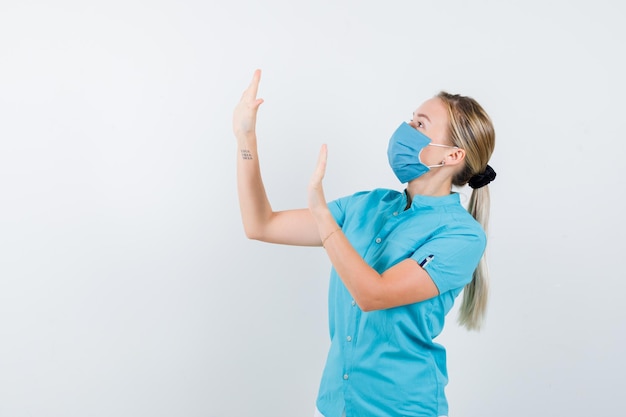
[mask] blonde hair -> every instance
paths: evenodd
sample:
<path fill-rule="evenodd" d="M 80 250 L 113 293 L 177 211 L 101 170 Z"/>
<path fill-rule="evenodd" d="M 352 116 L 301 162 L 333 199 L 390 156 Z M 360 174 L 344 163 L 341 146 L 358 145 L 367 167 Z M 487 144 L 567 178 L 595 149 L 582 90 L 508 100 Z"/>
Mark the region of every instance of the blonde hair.
<path fill-rule="evenodd" d="M 465 150 L 465 163 L 463 168 L 452 180 L 453 185 L 460 187 L 466 185 L 474 175 L 484 173 L 495 146 L 495 133 L 491 119 L 484 110 L 473 98 L 449 93 L 442 91 L 437 96 L 447 106 L 450 121 L 449 128 L 450 140 L 456 146 Z M 471 282 L 465 286 L 458 319 L 459 323 L 469 330 L 479 330 L 485 317 L 487 307 L 489 283 L 488 270 L 484 253 L 475 271 Z M 481 224 L 486 234 L 488 230 L 490 199 L 488 186 L 472 189 L 467 209 L 469 213 Z"/>

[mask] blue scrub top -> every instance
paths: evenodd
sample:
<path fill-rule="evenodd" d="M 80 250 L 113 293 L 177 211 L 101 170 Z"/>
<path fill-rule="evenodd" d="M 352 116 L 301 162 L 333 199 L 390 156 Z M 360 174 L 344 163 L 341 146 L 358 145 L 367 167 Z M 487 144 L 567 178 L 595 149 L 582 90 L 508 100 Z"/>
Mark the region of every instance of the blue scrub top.
<path fill-rule="evenodd" d="M 377 189 L 369 192 L 362 192 L 330 202 L 329 208 L 346 237 L 367 263 L 380 273 L 404 259 L 411 258 L 423 266 L 439 289 L 439 295 L 428 300 L 390 309 L 367 312 L 361 311 L 333 268 L 331 272 L 329 291 L 329 320 L 331 345 L 322 378 L 316 405 L 324 417 L 340 417 L 345 408 L 346 417 L 425 416 L 429 417 L 447 415 L 448 407 L 444 391 L 447 381 L 446 350 L 432 340 L 442 331 L 445 316 L 452 307 L 455 299 L 470 280 L 486 247 L 486 236 L 481 226 L 461 205 L 459 195 L 455 193 L 442 197 L 415 196 L 407 211 L 407 194 L 392 190 Z"/>

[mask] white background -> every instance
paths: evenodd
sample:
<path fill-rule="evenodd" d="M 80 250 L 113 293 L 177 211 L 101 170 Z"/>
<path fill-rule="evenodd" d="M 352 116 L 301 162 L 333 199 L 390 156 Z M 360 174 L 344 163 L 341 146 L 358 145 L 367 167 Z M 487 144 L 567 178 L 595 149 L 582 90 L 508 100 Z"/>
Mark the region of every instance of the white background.
<path fill-rule="evenodd" d="M 488 249 L 493 286 L 485 331 L 472 334 L 457 326 L 455 308 L 439 341 L 448 347 L 450 415 L 468 417 L 584 416 L 621 414 L 625 373 L 624 248 L 623 178 L 625 87 L 623 4 L 618 1 L 422 1 L 286 0 L 56 1 L 0 0 L 0 417 L 168 417 L 311 416 L 328 344 L 326 297 L 329 263 L 322 249 L 273 246 L 245 239 L 241 225 L 235 183 L 235 143 L 231 130 L 231 112 L 256 68 L 263 70 L 258 131 L 262 171 L 275 210 L 305 206 L 306 186 L 322 142 L 329 145 L 329 165 L 325 185 L 328 200 L 377 186 L 402 190 L 387 164 L 386 147 L 390 134 L 419 104 L 442 89 L 475 97 L 494 119 L 498 143 L 491 163 L 499 175 L 492 185 L 492 217 Z"/>

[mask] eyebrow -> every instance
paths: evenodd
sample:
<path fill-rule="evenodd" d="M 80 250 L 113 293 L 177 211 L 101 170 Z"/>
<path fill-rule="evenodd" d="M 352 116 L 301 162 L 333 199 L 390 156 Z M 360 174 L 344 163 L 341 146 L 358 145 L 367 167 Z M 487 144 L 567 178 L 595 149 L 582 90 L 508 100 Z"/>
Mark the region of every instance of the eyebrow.
<path fill-rule="evenodd" d="M 416 117 L 421 117 L 426 118 L 424 119 L 428 120 L 428 122 L 432 123 L 429 117 L 426 115 L 422 113 L 418 113 L 417 115 L 416 113 Z"/>

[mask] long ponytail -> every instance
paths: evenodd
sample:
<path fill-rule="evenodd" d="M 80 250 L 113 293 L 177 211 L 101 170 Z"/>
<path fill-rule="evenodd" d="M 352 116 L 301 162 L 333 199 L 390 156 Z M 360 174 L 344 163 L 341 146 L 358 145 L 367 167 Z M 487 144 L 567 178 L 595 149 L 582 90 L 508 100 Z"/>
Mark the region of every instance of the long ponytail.
<path fill-rule="evenodd" d="M 473 98 L 441 92 L 437 95 L 444 103 L 448 109 L 450 120 L 450 138 L 453 144 L 466 151 L 465 166 L 453 179 L 453 184 L 457 186 L 464 186 L 478 175 L 484 174 L 489 168 L 488 163 L 495 146 L 495 132 L 490 118 L 481 106 Z M 472 280 L 464 289 L 460 307 L 458 321 L 469 330 L 479 330 L 484 320 L 486 314 L 489 288 L 489 276 L 485 252 L 473 274 Z M 488 185 L 473 188 L 467 208 L 469 212 L 482 226 L 487 235 L 488 230 L 490 199 Z"/>
<path fill-rule="evenodd" d="M 465 286 L 459 312 L 458 322 L 469 330 L 479 330 L 484 320 L 487 308 L 489 288 L 489 273 L 486 258 L 486 253 L 484 253 L 479 262 L 477 267 L 474 271 L 472 281 Z M 485 232 L 488 233 L 488 223 L 489 217 L 490 199 L 488 186 L 473 190 L 468 205 L 468 210 L 472 215 L 482 226 Z"/>

